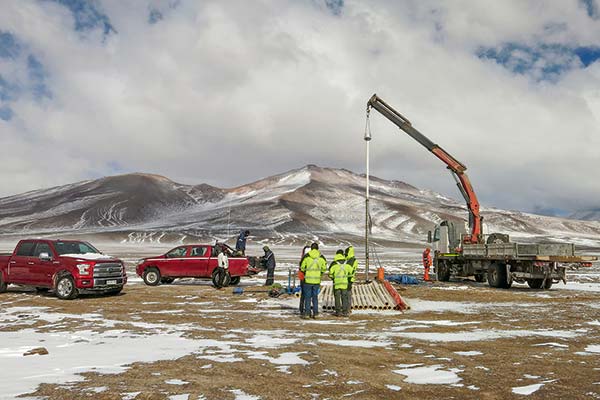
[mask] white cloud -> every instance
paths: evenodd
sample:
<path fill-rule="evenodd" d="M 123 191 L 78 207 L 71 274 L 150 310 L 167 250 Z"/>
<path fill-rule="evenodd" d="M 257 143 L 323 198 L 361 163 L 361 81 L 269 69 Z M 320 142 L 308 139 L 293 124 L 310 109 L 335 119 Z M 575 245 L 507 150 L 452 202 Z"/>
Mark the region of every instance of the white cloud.
<path fill-rule="evenodd" d="M 101 7 L 118 33 L 105 36 L 101 28 L 84 32 L 73 31 L 73 16 L 65 7 L 49 2 L 14 0 L 4 2 L 0 18 L 0 30 L 13 33 L 44 66 L 52 99 L 41 101 L 26 93 L 10 104 L 16 116 L 7 122 L 0 119 L 0 143 L 4 151 L 0 193 L 4 195 L 113 173 L 115 165 L 125 172 L 145 170 L 187 182 L 232 186 L 309 163 L 363 170 L 363 132 L 366 102 L 374 91 L 409 118 L 417 128 L 466 164 L 480 198 L 485 205 L 532 210 L 535 206 L 574 209 L 599 205 L 600 188 L 591 177 L 598 172 L 600 81 L 600 63 L 575 67 L 553 83 L 525 74 L 517 75 L 493 61 L 478 58 L 475 53 L 481 47 L 494 47 L 513 42 L 529 46 L 543 41 L 571 46 L 598 45 L 600 23 L 588 17 L 584 8 L 574 2 L 470 1 L 436 2 L 346 1 L 340 17 L 332 14 L 318 1 L 182 1 L 172 8 L 173 1 L 101 1 Z M 460 196 L 440 162 L 375 112 L 373 116 L 373 174 Z M 0 59 L 0 73 L 27 79 L 23 62 Z M 150 10 L 158 9 L 163 17 L 157 24 L 148 23 Z"/>

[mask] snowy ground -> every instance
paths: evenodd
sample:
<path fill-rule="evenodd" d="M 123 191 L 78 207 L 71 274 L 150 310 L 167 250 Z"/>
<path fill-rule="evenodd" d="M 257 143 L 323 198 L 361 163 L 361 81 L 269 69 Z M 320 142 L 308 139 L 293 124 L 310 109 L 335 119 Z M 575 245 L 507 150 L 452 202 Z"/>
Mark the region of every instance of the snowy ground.
<path fill-rule="evenodd" d="M 131 281 L 122 295 L 114 297 L 84 296 L 74 301 L 62 301 L 15 286 L 0 297 L 0 398 L 28 397 L 56 399 L 86 398 L 105 399 L 276 399 L 282 398 L 333 399 L 350 397 L 360 399 L 411 398 L 600 398 L 600 267 L 571 273 L 569 285 L 556 285 L 549 291 L 536 291 L 519 284 L 511 290 L 496 290 L 472 281 L 398 286 L 401 294 L 412 307 L 407 313 L 355 311 L 350 319 L 337 319 L 325 313 L 320 320 L 300 321 L 296 311 L 298 298 L 292 295 L 270 300 L 260 286 L 265 276 L 243 279 L 244 295 L 234 295 L 230 289 L 217 291 L 205 281 L 188 280 L 150 288 L 133 275 L 133 264 L 139 257 L 162 253 L 170 246 L 158 245 L 147 252 L 147 246 L 97 244 L 104 252 L 122 257 L 128 264 Z M 418 252 L 408 249 L 381 249 L 379 259 L 390 273 L 420 273 Z M 294 268 L 300 248 L 274 248 L 278 261 L 278 280 L 286 284 L 288 268 Z M 48 355 L 23 355 L 36 348 L 46 348 Z M 325 248 L 325 255 L 332 255 L 336 248 Z M 11 246 L 0 244 L 0 252 Z M 257 245 L 249 250 L 258 255 Z"/>

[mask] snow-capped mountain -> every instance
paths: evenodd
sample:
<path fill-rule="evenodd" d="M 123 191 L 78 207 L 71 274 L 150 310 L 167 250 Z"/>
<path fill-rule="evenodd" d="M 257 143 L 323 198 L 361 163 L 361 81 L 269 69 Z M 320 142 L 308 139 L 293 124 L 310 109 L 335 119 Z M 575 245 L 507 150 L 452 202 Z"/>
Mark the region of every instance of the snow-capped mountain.
<path fill-rule="evenodd" d="M 342 169 L 324 168 L 311 165 L 231 189 L 223 189 L 205 185 L 181 185 L 161 176 L 144 174 L 128 174 L 30 192 L 0 199 L 0 231 L 5 235 L 105 235 L 123 240 L 180 240 L 184 237 L 221 238 L 234 236 L 239 229 L 250 229 L 256 237 L 289 242 L 304 241 L 317 237 L 324 241 L 363 236 L 365 228 L 364 176 Z M 418 189 L 400 181 L 388 181 L 371 177 L 371 199 L 372 235 L 376 240 L 409 243 L 422 243 L 435 224 L 445 219 L 464 220 L 467 214 L 463 204 L 431 191 Z M 581 221 L 492 209 L 482 209 L 486 232 L 504 232 L 524 240 L 535 238 L 556 239 L 569 239 L 584 245 L 600 245 L 600 222 Z"/>

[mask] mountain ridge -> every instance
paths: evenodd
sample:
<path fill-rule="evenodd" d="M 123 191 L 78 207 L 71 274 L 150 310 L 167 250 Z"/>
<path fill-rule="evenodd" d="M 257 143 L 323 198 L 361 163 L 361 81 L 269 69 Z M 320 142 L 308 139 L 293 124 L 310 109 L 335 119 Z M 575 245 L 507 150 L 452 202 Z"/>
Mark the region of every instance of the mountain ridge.
<path fill-rule="evenodd" d="M 362 236 L 364 231 L 364 194 L 365 176 L 343 169 L 321 167 L 312 164 L 231 188 L 220 188 L 203 183 L 192 185 L 181 184 L 161 175 L 138 173 L 116 175 L 0 198 L 0 235 L 108 235 L 119 240 L 133 240 L 165 236 L 222 238 L 239 229 L 251 229 L 257 236 L 291 241 L 314 237 L 329 238 Z M 373 222 L 373 238 L 393 242 L 422 243 L 429 229 L 442 220 L 464 221 L 467 215 L 465 205 L 433 191 L 420 189 L 401 181 L 390 181 L 371 176 L 371 215 Z M 552 240 L 574 238 L 582 244 L 600 242 L 600 222 L 579 221 L 483 207 L 484 221 L 488 232 L 506 232 L 526 240 L 537 237 Z"/>

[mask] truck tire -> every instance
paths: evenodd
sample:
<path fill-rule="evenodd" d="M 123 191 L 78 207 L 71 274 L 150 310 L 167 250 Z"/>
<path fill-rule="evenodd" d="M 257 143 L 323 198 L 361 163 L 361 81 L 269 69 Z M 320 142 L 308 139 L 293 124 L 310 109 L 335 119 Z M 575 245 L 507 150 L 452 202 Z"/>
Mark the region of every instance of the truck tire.
<path fill-rule="evenodd" d="M 4 282 L 1 272 L 0 275 L 0 293 L 2 293 L 6 292 L 7 288 L 8 285 Z"/>
<path fill-rule="evenodd" d="M 447 282 L 450 280 L 450 268 L 445 261 L 439 261 L 437 267 L 436 271 L 437 279 L 438 281 Z"/>
<path fill-rule="evenodd" d="M 173 283 L 175 279 L 173 278 L 162 278 L 161 280 L 161 284 L 169 284 Z"/>
<path fill-rule="evenodd" d="M 533 289 L 539 289 L 541 288 L 543 283 L 543 279 L 528 279 L 527 282 L 528 286 Z"/>
<path fill-rule="evenodd" d="M 70 300 L 74 299 L 78 296 L 78 292 L 73 278 L 70 274 L 66 275 L 67 274 L 57 277 L 54 289 L 56 295 L 59 299 L 66 300 Z"/>
<path fill-rule="evenodd" d="M 548 290 L 552 287 L 553 283 L 552 279 L 547 279 L 544 285 L 544 289 Z"/>
<path fill-rule="evenodd" d="M 489 267 L 487 277 L 489 286 L 497 288 L 506 288 L 510 287 L 507 281 L 506 265 L 499 263 L 494 263 Z"/>
<path fill-rule="evenodd" d="M 496 244 L 509 243 L 509 235 L 505 234 L 497 233 L 493 233 L 488 236 L 486 243 L 489 244 Z"/>
<path fill-rule="evenodd" d="M 161 276 L 160 272 L 157 268 L 151 267 L 146 269 L 145 269 L 142 276 L 145 283 L 146 284 L 150 286 L 156 286 L 160 284 L 161 280 Z"/>
<path fill-rule="evenodd" d="M 231 277 L 230 280 L 230 285 L 235 286 L 239 284 L 241 279 L 241 277 L 237 276 L 235 277 Z"/>
<path fill-rule="evenodd" d="M 230 285 L 232 279 L 229 273 L 229 271 L 226 271 L 226 274 L 225 279 L 223 285 L 223 287 L 226 287 Z M 211 277 L 212 281 L 214 287 L 217 287 L 217 269 L 215 268 L 212 273 Z"/>

